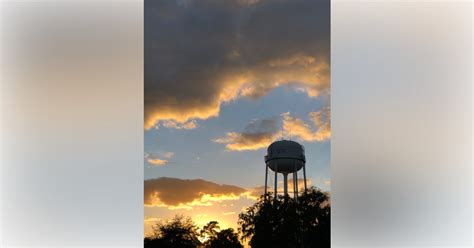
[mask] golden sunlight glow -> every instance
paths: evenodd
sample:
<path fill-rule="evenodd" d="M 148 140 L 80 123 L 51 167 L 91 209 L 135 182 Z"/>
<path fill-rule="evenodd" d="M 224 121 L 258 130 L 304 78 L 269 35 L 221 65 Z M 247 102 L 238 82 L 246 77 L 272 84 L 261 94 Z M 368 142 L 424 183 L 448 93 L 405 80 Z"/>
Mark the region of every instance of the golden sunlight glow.
<path fill-rule="evenodd" d="M 197 206 L 211 206 L 215 203 L 220 203 L 224 201 L 232 201 L 241 199 L 242 197 L 254 200 L 256 198 L 251 191 L 248 191 L 238 195 L 236 194 L 200 194 L 200 198 L 194 200 L 190 202 L 183 203 L 179 203 L 175 205 L 169 205 L 161 201 L 160 197 L 158 192 L 153 193 L 149 198 L 149 203 L 145 203 L 145 207 L 165 207 L 171 210 L 184 209 L 190 210 Z"/>

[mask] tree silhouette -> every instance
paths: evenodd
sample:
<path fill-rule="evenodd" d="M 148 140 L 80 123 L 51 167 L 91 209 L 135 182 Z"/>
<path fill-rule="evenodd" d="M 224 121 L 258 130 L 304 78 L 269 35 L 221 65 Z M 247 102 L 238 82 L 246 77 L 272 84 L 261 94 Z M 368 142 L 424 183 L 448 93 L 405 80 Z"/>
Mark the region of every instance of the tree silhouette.
<path fill-rule="evenodd" d="M 198 229 L 190 217 L 185 218 L 181 215 L 177 215 L 170 221 L 157 223 L 153 228 L 154 232 L 153 235 L 144 239 L 144 248 L 169 248 L 173 247 L 184 248 L 195 248 L 199 247 L 212 248 L 243 248 L 239 240 L 238 234 L 231 228 L 221 230 L 217 221 L 212 221 L 207 224 L 198 232 Z M 206 240 L 204 243 L 201 243 L 198 238 L 202 238 Z"/>
<path fill-rule="evenodd" d="M 315 188 L 310 188 L 299 197 L 296 202 L 293 198 L 282 196 L 274 198 L 268 193 L 265 201 L 264 195 L 253 205 L 244 212 L 239 215 L 239 230 L 242 234 L 242 238 L 244 241 L 249 239 L 249 245 L 254 248 L 265 247 L 285 247 L 290 248 L 295 247 L 330 247 L 330 208 L 328 195 Z"/>
<path fill-rule="evenodd" d="M 222 230 L 221 231 L 217 221 L 211 221 L 202 228 L 201 233 L 201 237 L 208 239 L 204 243 L 204 248 L 243 248 L 243 247 L 239 240 L 238 235 L 232 228 Z"/>
<path fill-rule="evenodd" d="M 213 237 L 216 237 L 220 229 L 220 227 L 217 221 L 211 221 L 203 227 L 200 232 L 201 237 L 209 239 Z"/>
<path fill-rule="evenodd" d="M 170 247 L 193 248 L 198 247 L 202 244 L 198 239 L 198 229 L 190 218 L 184 218 L 183 216 L 177 215 L 171 220 L 167 222 L 161 222 L 156 224 L 153 228 L 154 233 L 150 238 L 145 238 L 144 243 L 145 248 L 151 247 L 155 247 L 166 248 Z"/>

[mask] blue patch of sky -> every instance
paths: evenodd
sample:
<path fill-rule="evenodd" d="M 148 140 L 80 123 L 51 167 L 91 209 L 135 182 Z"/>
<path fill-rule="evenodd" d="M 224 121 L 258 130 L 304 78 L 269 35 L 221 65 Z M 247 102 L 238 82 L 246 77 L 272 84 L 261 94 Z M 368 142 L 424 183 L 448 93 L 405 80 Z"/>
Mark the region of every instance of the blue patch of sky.
<path fill-rule="evenodd" d="M 264 164 L 263 160 L 266 150 L 262 149 L 254 151 L 227 151 L 224 144 L 215 143 L 210 140 L 220 137 L 224 137 L 227 132 L 241 132 L 250 121 L 258 119 L 278 117 L 283 113 L 289 111 L 293 117 L 301 118 L 308 122 L 307 113 L 319 110 L 327 104 L 329 97 L 308 98 L 306 94 L 287 87 L 280 87 L 273 90 L 263 97 L 255 100 L 243 98 L 222 105 L 220 113 L 218 117 L 198 121 L 198 128 L 191 130 L 181 130 L 169 129 L 162 127 L 145 132 L 145 152 L 152 153 L 167 151 L 173 152 L 174 156 L 169 159 L 170 163 L 161 167 L 150 166 L 145 160 L 145 179 L 161 177 L 172 177 L 188 179 L 200 178 L 218 183 L 237 185 L 243 187 L 253 187 L 264 184 Z M 306 148 L 307 164 L 307 175 L 316 183 L 315 178 L 330 179 L 330 141 L 324 142 L 302 142 Z M 317 186 L 327 190 L 326 185 L 322 184 Z"/>

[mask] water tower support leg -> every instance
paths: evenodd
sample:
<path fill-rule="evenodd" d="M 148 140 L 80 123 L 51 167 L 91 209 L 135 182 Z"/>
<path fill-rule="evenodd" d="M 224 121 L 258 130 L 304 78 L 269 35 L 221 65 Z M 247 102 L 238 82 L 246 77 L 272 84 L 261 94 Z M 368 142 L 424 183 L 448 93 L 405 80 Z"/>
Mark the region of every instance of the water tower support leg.
<path fill-rule="evenodd" d="M 306 176 L 306 166 L 307 165 L 303 164 L 303 169 L 304 179 L 304 183 L 305 193 L 307 191 L 307 187 Z"/>
<path fill-rule="evenodd" d="M 265 168 L 265 183 L 264 194 L 264 198 L 266 201 L 267 193 L 267 185 L 268 169 L 268 165 L 266 165 Z"/>
<path fill-rule="evenodd" d="M 282 174 L 284 175 L 284 196 L 287 197 L 288 195 L 288 180 L 287 178 L 288 174 L 286 173 Z"/>
<path fill-rule="evenodd" d="M 294 164 L 293 180 L 293 191 L 295 201 L 297 198 L 296 181 L 296 177 L 297 179 L 296 174 L 297 176 L 296 172 L 297 174 L 296 161 Z"/>
<path fill-rule="evenodd" d="M 275 173 L 274 188 L 274 198 L 276 201 L 277 195 L 277 176 L 278 166 L 276 163 L 275 169 Z"/>
<path fill-rule="evenodd" d="M 295 180 L 294 184 L 295 184 L 296 197 L 295 199 L 297 203 L 298 191 L 298 176 L 297 172 L 298 174 L 297 170 L 295 173 Z"/>
<path fill-rule="evenodd" d="M 292 176 L 292 184 L 293 190 L 292 188 L 293 192 L 293 199 L 295 196 L 295 187 L 294 183 L 295 179 L 295 174 L 293 171 Z"/>
<path fill-rule="evenodd" d="M 291 177 L 292 175 L 293 179 L 291 179 L 291 185 L 293 188 L 293 198 L 295 198 L 295 172 L 293 172 L 292 174 L 291 172 Z"/>

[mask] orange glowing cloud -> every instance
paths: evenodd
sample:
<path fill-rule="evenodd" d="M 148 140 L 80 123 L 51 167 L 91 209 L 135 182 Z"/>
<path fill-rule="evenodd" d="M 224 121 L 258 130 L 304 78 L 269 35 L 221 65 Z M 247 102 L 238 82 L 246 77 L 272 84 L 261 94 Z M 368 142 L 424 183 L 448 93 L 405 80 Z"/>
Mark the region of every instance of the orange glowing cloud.
<path fill-rule="evenodd" d="M 168 159 L 172 158 L 174 155 L 174 153 L 172 152 L 160 152 L 156 154 L 154 153 L 145 153 L 145 158 L 148 163 L 153 166 L 163 166 L 169 163 Z"/>
<path fill-rule="evenodd" d="M 267 147 L 274 139 L 273 135 L 272 133 L 252 134 L 230 132 L 223 138 L 219 138 L 212 140 L 217 143 L 226 144 L 226 148 L 229 150 L 240 151 L 252 150 L 256 150 Z"/>
<path fill-rule="evenodd" d="M 330 139 L 331 135 L 330 118 L 330 111 L 329 107 L 319 111 L 309 113 L 309 116 L 312 121 L 314 126 L 317 128 L 314 132 L 311 127 L 311 126 L 300 119 L 291 117 L 289 113 L 282 114 L 283 118 L 283 131 L 293 137 L 298 138 L 301 140 L 310 142 L 319 141 L 319 142 L 324 141 Z"/>
<path fill-rule="evenodd" d="M 285 136 L 289 136 L 303 141 L 312 142 L 323 142 L 331 138 L 330 115 L 330 110 L 328 106 L 319 111 L 311 112 L 308 115 L 312 125 L 306 123 L 301 119 L 295 118 L 290 116 L 290 113 L 282 113 L 281 128 L 278 123 L 280 120 L 274 118 L 258 120 L 253 121 L 247 125 L 243 132 L 229 132 L 223 137 L 212 139 L 212 141 L 216 143 L 225 144 L 226 150 L 239 151 L 256 150 L 265 148 L 274 141 Z"/>
<path fill-rule="evenodd" d="M 150 164 L 158 166 L 163 166 L 168 163 L 168 160 L 156 158 L 154 159 L 150 158 L 146 161 Z"/>
<path fill-rule="evenodd" d="M 171 209 L 191 209 L 195 206 L 210 206 L 217 202 L 236 200 L 245 195 L 248 190 L 232 185 L 218 184 L 200 179 L 189 180 L 174 178 L 161 177 L 161 178 L 145 180 L 144 195 L 144 205 L 150 207 L 165 207 Z"/>

